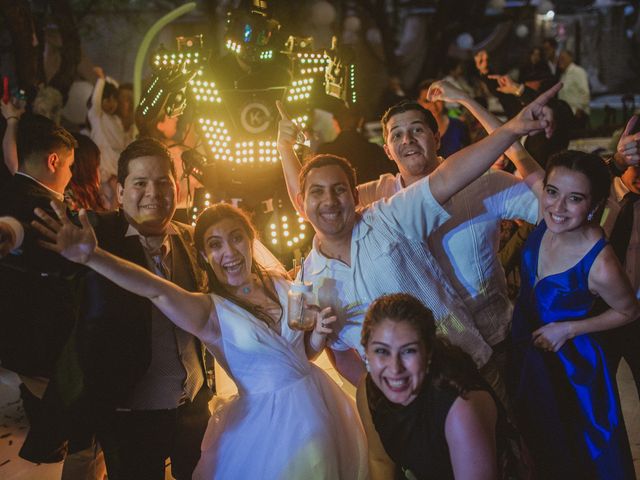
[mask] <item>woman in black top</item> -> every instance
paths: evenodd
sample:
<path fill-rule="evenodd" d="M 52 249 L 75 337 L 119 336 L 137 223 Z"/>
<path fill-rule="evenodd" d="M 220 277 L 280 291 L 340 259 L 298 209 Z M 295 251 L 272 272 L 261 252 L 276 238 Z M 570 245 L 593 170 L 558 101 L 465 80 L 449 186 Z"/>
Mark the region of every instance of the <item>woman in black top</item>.
<path fill-rule="evenodd" d="M 372 304 L 367 312 L 362 331 L 362 342 L 366 352 L 368 374 L 358 389 L 358 407 L 368 436 L 371 479 L 386 478 L 427 479 L 496 479 L 505 477 L 504 457 L 506 441 L 504 417 L 490 389 L 483 381 L 471 359 L 460 349 L 450 346 L 437 336 L 432 313 L 418 299 L 406 294 L 394 294 L 381 297 Z"/>

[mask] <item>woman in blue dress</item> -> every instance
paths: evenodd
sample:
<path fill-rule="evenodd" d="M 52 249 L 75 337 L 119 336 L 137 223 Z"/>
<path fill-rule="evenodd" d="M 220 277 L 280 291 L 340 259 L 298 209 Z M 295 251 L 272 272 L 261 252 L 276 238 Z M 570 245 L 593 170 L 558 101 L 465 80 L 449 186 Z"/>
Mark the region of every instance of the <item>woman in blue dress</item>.
<path fill-rule="evenodd" d="M 635 476 L 614 377 L 608 371 L 604 354 L 595 333 L 618 327 L 637 318 L 639 313 L 638 302 L 623 270 L 596 221 L 596 213 L 609 195 L 610 177 L 607 168 L 598 156 L 574 151 L 567 151 L 550 158 L 543 184 L 538 186 L 541 220 L 528 239 L 523 251 L 521 289 L 514 313 L 512 330 L 511 393 L 518 424 L 531 452 L 539 479 L 629 479 Z M 589 313 L 597 297 L 601 297 L 611 309 L 594 316 Z"/>

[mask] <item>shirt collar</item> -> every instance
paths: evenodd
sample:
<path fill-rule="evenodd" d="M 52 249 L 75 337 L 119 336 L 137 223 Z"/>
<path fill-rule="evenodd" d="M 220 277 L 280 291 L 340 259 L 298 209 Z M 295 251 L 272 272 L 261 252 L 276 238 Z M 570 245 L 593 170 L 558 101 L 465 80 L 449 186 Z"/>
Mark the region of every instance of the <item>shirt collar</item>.
<path fill-rule="evenodd" d="M 16 175 L 20 175 L 25 177 L 31 180 L 36 183 L 40 186 L 45 189 L 49 192 L 57 199 L 62 202 L 64 202 L 64 195 L 60 193 L 53 190 L 32 176 L 20 171 L 16 171 Z"/>
<path fill-rule="evenodd" d="M 631 191 L 628 188 L 621 179 L 620 177 L 615 177 L 613 181 L 613 190 L 615 195 L 618 202 L 622 201 L 625 195 Z"/>
<path fill-rule="evenodd" d="M 166 230 L 165 235 L 162 242 L 162 246 L 164 246 L 164 257 L 171 251 L 170 245 L 169 236 L 177 235 L 178 233 L 174 226 L 170 223 L 169 223 Z M 140 237 L 140 242 L 143 247 L 145 251 L 150 251 L 145 236 L 141 235 L 137 229 L 129 223 L 125 236 L 125 237 L 136 236 Z"/>
<path fill-rule="evenodd" d="M 312 248 L 305 262 L 306 266 L 305 267 L 311 274 L 316 275 L 323 271 L 333 259 L 330 259 L 321 253 L 319 246 L 319 242 L 317 234 L 313 237 Z M 351 253 L 353 256 L 354 248 L 354 244 L 364 237 L 372 227 L 366 220 L 364 216 L 358 214 L 357 218 L 352 231 L 351 244 Z"/>

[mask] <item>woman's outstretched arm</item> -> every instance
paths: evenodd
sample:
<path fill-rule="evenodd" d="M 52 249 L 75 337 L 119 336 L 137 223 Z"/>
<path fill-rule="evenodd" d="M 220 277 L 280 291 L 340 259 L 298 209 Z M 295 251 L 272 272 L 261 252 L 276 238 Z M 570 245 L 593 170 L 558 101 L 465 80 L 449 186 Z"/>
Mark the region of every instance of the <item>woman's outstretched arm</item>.
<path fill-rule="evenodd" d="M 98 247 L 94 231 L 89 222 L 86 211 L 80 210 L 80 227 L 75 226 L 68 218 L 62 205 L 52 200 L 52 206 L 58 218 L 54 219 L 41 209 L 36 209 L 35 213 L 43 223 L 33 221 L 33 227 L 49 240 L 39 242 L 42 247 L 56 252 L 73 262 L 84 264 L 126 290 L 149 299 L 177 326 L 200 338 L 213 309 L 211 298 L 206 294 L 188 292 L 171 282 L 154 274 L 140 266 L 112 254 Z"/>

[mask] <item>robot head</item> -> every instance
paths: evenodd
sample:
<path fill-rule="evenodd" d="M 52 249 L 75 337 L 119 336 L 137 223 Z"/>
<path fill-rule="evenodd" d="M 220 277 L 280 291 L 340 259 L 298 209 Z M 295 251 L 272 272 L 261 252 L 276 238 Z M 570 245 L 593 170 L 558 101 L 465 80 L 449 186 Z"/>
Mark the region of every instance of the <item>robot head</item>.
<path fill-rule="evenodd" d="M 273 55 L 273 38 L 280 28 L 280 22 L 270 17 L 266 10 L 266 2 L 254 0 L 251 8 L 239 8 L 227 14 L 227 31 L 225 35 L 225 44 L 227 48 L 234 52 L 244 61 L 251 63 L 266 59 L 270 59 Z"/>

